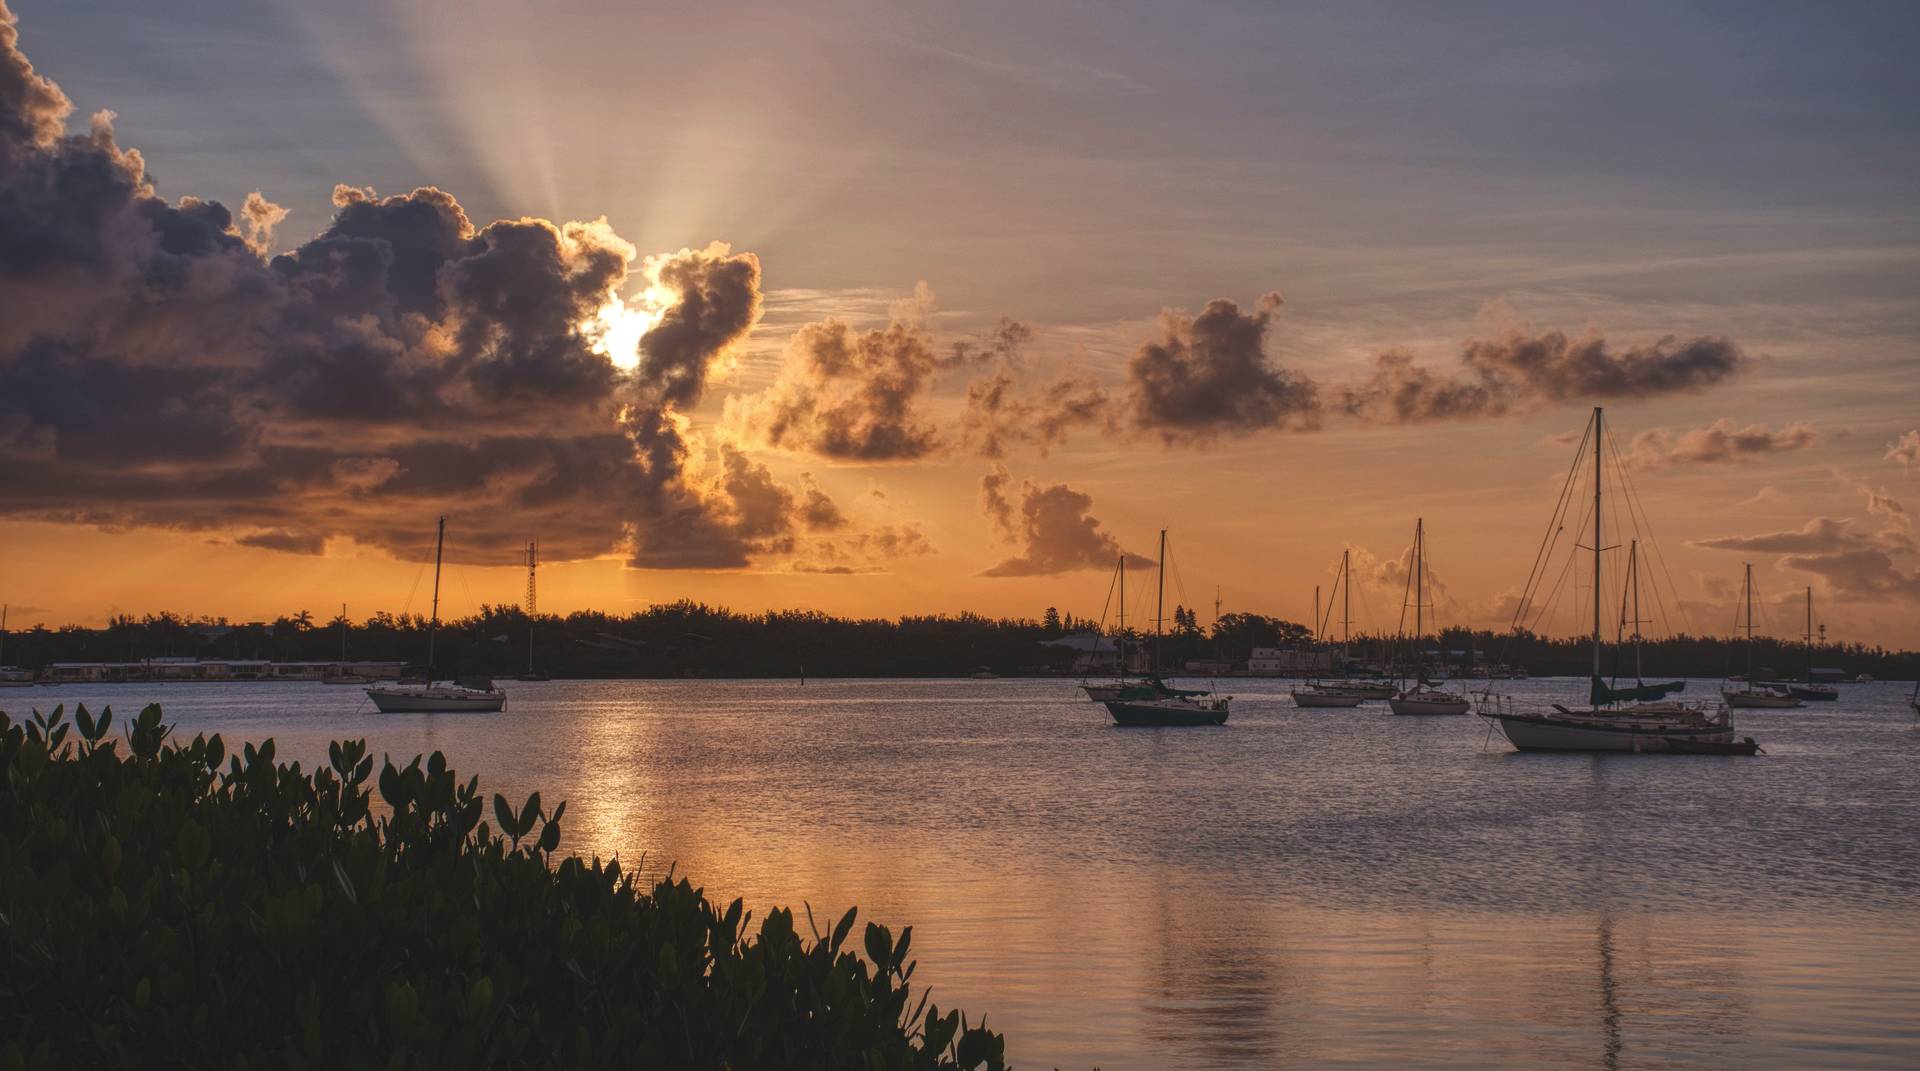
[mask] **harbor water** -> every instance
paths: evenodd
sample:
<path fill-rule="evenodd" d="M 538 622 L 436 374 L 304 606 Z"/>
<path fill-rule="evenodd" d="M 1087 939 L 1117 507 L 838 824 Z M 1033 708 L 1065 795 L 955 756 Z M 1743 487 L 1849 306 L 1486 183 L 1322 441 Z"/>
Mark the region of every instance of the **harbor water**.
<path fill-rule="evenodd" d="M 810 909 L 823 928 L 852 904 L 868 919 L 914 927 L 915 983 L 1007 1034 L 1011 1060 L 1027 1068 L 1503 1067 L 1908 1068 L 1920 1063 L 1920 729 L 1903 683 L 1841 685 L 1842 700 L 1783 711 L 1736 711 L 1739 730 L 1764 746 L 1761 757 L 1517 754 L 1478 717 L 1394 718 L 1381 702 L 1350 709 L 1295 709 L 1281 680 L 1219 682 L 1238 697 L 1224 728 L 1118 729 L 1067 680 L 509 681 L 507 711 L 496 715 L 376 715 L 359 688 L 296 683 L 71 685 L 0 691 L 0 710 L 110 704 L 123 717 L 156 700 L 181 734 L 221 732 L 229 744 L 275 738 L 280 759 L 324 764 L 328 740 L 359 737 L 398 760 L 438 749 L 487 791 L 568 801 L 563 849 L 691 878 L 718 898 Z M 1581 681 L 1500 682 L 1517 697 L 1578 698 Z M 1700 681 L 1685 695 L 1708 698 L 1718 682 Z"/>

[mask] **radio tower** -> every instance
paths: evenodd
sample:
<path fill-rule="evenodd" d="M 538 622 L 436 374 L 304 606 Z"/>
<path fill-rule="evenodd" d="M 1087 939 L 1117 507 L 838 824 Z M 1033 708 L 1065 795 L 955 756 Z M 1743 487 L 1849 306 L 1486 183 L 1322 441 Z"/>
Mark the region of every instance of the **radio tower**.
<path fill-rule="evenodd" d="M 525 608 L 527 615 L 531 618 L 537 614 L 536 586 L 535 575 L 537 565 L 537 543 L 529 540 L 526 551 L 527 574 Z"/>

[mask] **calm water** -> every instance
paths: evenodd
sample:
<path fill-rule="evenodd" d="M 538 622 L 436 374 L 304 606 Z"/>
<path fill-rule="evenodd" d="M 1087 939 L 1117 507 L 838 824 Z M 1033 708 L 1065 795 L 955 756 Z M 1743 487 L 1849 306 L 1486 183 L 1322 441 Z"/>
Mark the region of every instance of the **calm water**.
<path fill-rule="evenodd" d="M 718 896 L 764 906 L 810 902 L 822 921 L 855 903 L 867 918 L 915 926 L 914 950 L 937 1002 L 987 1014 L 1023 1067 L 1232 1068 L 1286 1066 L 1913 1067 L 1920 1064 L 1920 732 L 1899 684 L 1844 686 L 1841 703 L 1741 714 L 1739 725 L 1767 748 L 1763 758 L 1516 755 L 1477 718 L 1393 718 L 1377 703 L 1349 711 L 1293 709 L 1281 681 L 1233 681 L 1234 718 L 1220 730 L 1120 730 L 1064 681 L 958 681 L 512 683 L 505 715 L 374 715 L 358 689 L 304 684 L 62 686 L 0 695 L 8 710 L 79 700 L 129 713 L 156 697 L 182 731 L 277 741 L 280 758 L 323 763 L 328 739 L 361 736 L 398 758 L 438 748 L 490 790 L 569 799 L 565 845 L 662 870 L 670 863 Z M 1513 694 L 1572 696 L 1576 682 L 1514 682 Z"/>

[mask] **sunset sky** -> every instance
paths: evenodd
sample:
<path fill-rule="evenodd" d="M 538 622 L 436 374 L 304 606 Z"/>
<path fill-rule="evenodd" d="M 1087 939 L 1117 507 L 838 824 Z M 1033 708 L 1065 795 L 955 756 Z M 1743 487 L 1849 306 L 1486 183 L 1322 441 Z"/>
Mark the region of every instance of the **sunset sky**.
<path fill-rule="evenodd" d="M 1423 516 L 1442 621 L 1505 627 L 1593 405 L 1602 405 L 1683 609 L 1654 629 L 1729 630 L 1743 562 L 1753 561 L 1770 631 L 1798 635 L 1804 586 L 1836 639 L 1920 645 L 1920 222 L 1920 8 L 1907 4 L 642 5 L 629 3 L 0 0 L 0 128 L 0 592 L 15 628 L 169 609 L 246 620 L 298 610 L 422 611 L 435 515 L 449 516 L 448 611 L 521 598 L 524 542 L 542 542 L 541 609 L 626 611 L 685 597 L 747 609 L 806 607 L 847 614 L 1100 612 L 1114 558 L 1172 532 L 1170 600 L 1305 619 L 1345 547 L 1357 555 L 1355 628 L 1393 627 L 1402 596 L 1397 566 Z M 1578 594 L 1565 594 L 1548 631 L 1577 629 Z"/>

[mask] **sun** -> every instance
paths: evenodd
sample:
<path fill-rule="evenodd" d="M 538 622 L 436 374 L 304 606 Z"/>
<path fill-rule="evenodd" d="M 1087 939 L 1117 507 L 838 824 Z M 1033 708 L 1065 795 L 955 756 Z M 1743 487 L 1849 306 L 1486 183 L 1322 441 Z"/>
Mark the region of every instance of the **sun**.
<path fill-rule="evenodd" d="M 607 357 L 617 368 L 631 372 L 639 366 L 639 344 L 646 333 L 661 320 L 662 308 L 631 305 L 617 294 L 609 293 L 606 301 L 590 319 L 578 326 L 581 333 L 590 339 L 593 351 Z"/>

